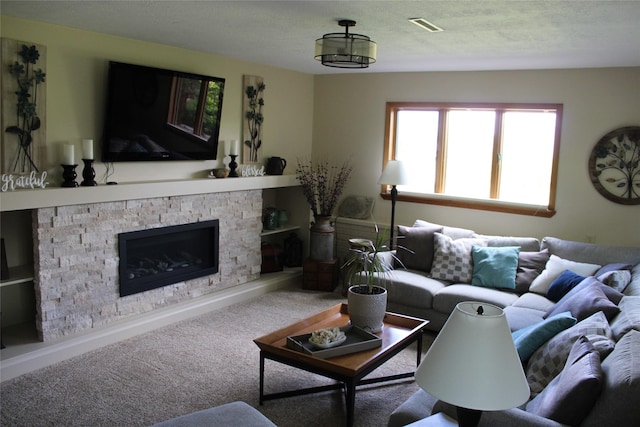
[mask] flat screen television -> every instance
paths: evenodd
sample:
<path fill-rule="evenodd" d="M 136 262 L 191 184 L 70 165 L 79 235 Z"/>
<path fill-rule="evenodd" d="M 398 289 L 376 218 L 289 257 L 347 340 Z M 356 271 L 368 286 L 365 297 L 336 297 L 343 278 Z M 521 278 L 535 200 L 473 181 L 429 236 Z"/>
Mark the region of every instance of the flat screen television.
<path fill-rule="evenodd" d="M 109 66 L 106 113 L 102 147 L 102 162 L 184 160 L 216 160 L 217 154 L 225 79 L 221 78 L 110 61 Z"/>

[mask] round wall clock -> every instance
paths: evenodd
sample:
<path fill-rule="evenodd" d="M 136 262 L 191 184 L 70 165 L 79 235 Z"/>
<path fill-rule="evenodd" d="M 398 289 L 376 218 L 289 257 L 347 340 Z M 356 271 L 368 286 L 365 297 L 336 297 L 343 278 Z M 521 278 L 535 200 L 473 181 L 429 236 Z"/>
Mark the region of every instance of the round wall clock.
<path fill-rule="evenodd" d="M 591 153 L 588 166 L 591 180 L 597 191 L 606 198 L 617 203 L 631 205 L 640 204 L 640 126 L 629 126 L 620 128 L 609 132 L 598 141 Z"/>

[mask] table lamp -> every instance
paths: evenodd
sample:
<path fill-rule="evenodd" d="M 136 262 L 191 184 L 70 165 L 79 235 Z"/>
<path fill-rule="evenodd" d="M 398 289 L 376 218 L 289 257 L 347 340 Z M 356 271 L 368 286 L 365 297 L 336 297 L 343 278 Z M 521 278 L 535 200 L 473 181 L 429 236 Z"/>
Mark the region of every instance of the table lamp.
<path fill-rule="evenodd" d="M 529 399 L 530 391 L 504 312 L 494 305 L 478 302 L 462 302 L 457 305 L 427 353 L 416 372 L 416 382 L 423 389 L 439 399 L 457 407 L 458 425 L 463 426 L 474 426 L 478 424 L 483 411 L 497 411 L 516 407 Z"/>
<path fill-rule="evenodd" d="M 408 176 L 402 162 L 398 160 L 389 160 L 386 165 L 381 176 L 378 181 L 379 185 L 392 185 L 391 194 L 392 209 L 391 218 L 390 241 L 389 248 L 391 251 L 394 247 L 393 243 L 394 233 L 395 209 L 397 198 L 397 185 L 405 185 L 409 183 Z"/>

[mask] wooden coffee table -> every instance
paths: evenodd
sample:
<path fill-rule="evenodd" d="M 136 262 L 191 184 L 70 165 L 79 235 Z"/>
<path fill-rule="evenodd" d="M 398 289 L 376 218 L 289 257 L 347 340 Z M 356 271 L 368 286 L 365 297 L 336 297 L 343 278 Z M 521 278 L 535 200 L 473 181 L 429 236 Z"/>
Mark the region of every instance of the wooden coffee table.
<path fill-rule="evenodd" d="M 390 376 L 363 379 L 369 374 L 411 344 L 417 342 L 417 355 L 416 366 L 420 364 L 422 352 L 422 333 L 428 322 L 422 319 L 386 312 L 383 331 L 378 334 L 382 339 L 382 345 L 376 348 L 326 359 L 316 357 L 287 348 L 287 337 L 308 333 L 322 328 L 347 326 L 349 321 L 347 304 L 339 304 L 308 318 L 254 340 L 260 350 L 260 404 L 267 400 L 282 398 L 344 388 L 346 397 L 347 425 L 353 426 L 356 386 L 413 377 L 414 371 Z M 328 385 L 268 394 L 264 394 L 264 372 L 265 358 L 339 381 L 339 383 Z"/>

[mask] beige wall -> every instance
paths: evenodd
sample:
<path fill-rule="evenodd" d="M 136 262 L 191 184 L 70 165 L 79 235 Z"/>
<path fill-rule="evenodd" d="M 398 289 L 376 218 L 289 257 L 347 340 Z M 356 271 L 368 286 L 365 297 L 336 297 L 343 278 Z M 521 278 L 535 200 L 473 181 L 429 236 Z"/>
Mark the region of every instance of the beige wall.
<path fill-rule="evenodd" d="M 310 101 L 313 96 L 313 76 L 209 54 L 52 25 L 1 16 L 1 37 L 45 45 L 47 50 L 46 78 L 47 102 L 47 159 L 45 167 L 49 173 L 51 185 L 58 185 L 61 170 L 59 166 L 63 142 L 76 144 L 76 159 L 81 151 L 82 138 L 93 138 L 98 146 L 101 137 L 104 109 L 108 61 L 112 60 L 153 66 L 222 77 L 226 79 L 220 140 L 241 139 L 242 123 L 243 74 L 262 76 L 266 85 L 263 136 L 263 157 L 280 156 L 292 161 L 284 173 L 294 173 L 295 158 L 311 155 L 313 106 Z M 221 165 L 222 155 L 220 150 L 217 161 L 192 161 L 163 163 L 161 167 L 155 162 L 116 163 L 112 181 L 127 181 L 179 179 L 203 176 L 203 171 Z M 99 161 L 95 166 L 97 178 L 101 177 L 106 169 Z M 100 149 L 96 146 L 96 158 L 100 155 Z"/>
<path fill-rule="evenodd" d="M 575 70 L 421 73 L 366 73 L 313 76 L 213 55 L 2 16 L 1 36 L 45 45 L 47 49 L 47 142 L 49 149 L 47 166 L 54 184 L 59 181 L 60 145 L 66 141 L 75 143 L 79 151 L 81 138 L 100 140 L 108 59 L 214 75 L 227 78 L 220 139 L 240 139 L 242 123 L 241 111 L 243 74 L 263 76 L 267 87 L 265 98 L 264 157 L 275 155 L 284 157 L 290 162 L 285 173 L 294 173 L 296 158 L 308 156 L 313 143 L 313 157 L 342 159 L 352 157 L 355 173 L 345 192 L 376 196 L 375 219 L 382 223 L 390 219 L 390 203 L 381 199 L 376 182 L 381 172 L 385 101 L 454 101 L 541 102 L 564 103 L 564 112 L 556 209 L 553 219 L 399 202 L 396 209 L 397 223 L 410 224 L 417 218 L 472 228 L 483 233 L 543 236 L 550 235 L 582 241 L 593 239 L 596 243 L 640 246 L 640 206 L 618 206 L 599 195 L 590 182 L 586 166 L 591 149 L 602 135 L 618 127 L 640 124 L 640 68 Z M 202 162 L 172 162 L 161 168 L 155 163 L 117 163 L 113 181 L 129 181 L 190 178 L 220 164 L 219 160 Z M 96 164 L 98 178 L 104 171 L 103 165 Z"/>
<path fill-rule="evenodd" d="M 345 192 L 376 197 L 375 220 L 386 224 L 390 219 L 391 203 L 379 197 L 380 186 L 376 186 L 382 167 L 385 101 L 528 102 L 563 103 L 564 108 L 556 206 L 557 214 L 551 218 L 536 218 L 528 216 L 401 202 L 396 205 L 396 223 L 409 225 L 418 218 L 438 223 L 471 228 L 480 233 L 522 235 L 541 237 L 551 235 L 563 238 L 614 245 L 640 246 L 640 206 L 623 206 L 609 201 L 597 193 L 590 181 L 587 169 L 588 158 L 593 147 L 604 134 L 619 127 L 640 124 L 640 68 L 575 70 L 361 74 L 324 75 L 315 77 L 313 157 L 330 158 L 352 158 L 355 172 Z"/>

